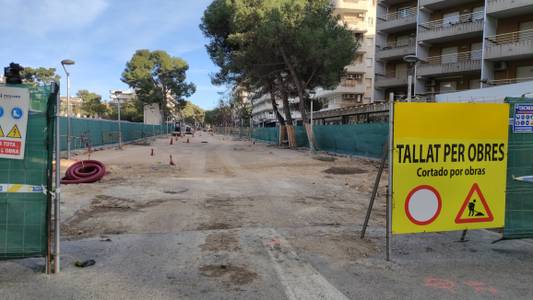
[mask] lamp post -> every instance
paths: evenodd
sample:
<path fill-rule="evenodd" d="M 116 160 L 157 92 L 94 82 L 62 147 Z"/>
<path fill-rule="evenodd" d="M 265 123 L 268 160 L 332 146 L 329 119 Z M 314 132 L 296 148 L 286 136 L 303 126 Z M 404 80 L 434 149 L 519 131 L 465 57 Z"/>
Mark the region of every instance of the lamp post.
<path fill-rule="evenodd" d="M 311 135 L 313 138 L 314 140 L 314 99 L 316 95 L 316 91 L 315 90 L 311 90 L 310 92 L 309 90 L 310 100 L 310 129 Z M 310 150 L 313 155 L 315 152 L 315 148 L 314 141 L 312 141 L 309 146 L 310 146 Z"/>
<path fill-rule="evenodd" d="M 403 61 L 405 61 L 408 65 L 409 70 L 408 79 L 407 102 L 411 102 L 412 98 L 413 79 L 414 75 L 414 71 L 416 64 L 421 60 L 415 55 L 407 55 L 403 57 Z"/>
<path fill-rule="evenodd" d="M 73 65 L 76 63 L 72 60 L 68 59 L 61 60 L 61 64 L 66 74 L 67 78 L 67 159 L 71 158 L 71 122 L 70 101 L 70 74 L 67 70 L 66 65 Z"/>
<path fill-rule="evenodd" d="M 118 116 L 118 149 L 122 149 L 122 140 L 121 121 L 121 109 L 119 96 L 122 94 L 122 91 L 117 90 L 113 92 L 113 93 L 117 102 Z"/>

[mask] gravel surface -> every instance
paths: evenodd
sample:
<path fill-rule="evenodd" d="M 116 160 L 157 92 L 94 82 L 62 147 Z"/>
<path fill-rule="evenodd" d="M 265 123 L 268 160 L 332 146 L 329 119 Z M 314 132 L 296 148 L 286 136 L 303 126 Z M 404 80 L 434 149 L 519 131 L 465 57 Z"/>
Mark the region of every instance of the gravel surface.
<path fill-rule="evenodd" d="M 359 240 L 360 230 L 377 170 L 378 162 L 357 158 L 315 159 L 307 152 L 282 149 L 262 144 L 236 141 L 232 138 L 202 134 L 185 143 L 183 138 L 169 146 L 169 138 L 159 139 L 148 145 L 131 145 L 122 150 L 104 150 L 92 154 L 90 158 L 104 161 L 110 173 L 98 184 L 63 186 L 63 273 L 49 276 L 42 274 L 42 258 L 0 262 L 0 299 L 429 299 L 533 299 L 533 243 L 529 240 L 490 243 L 499 237 L 488 231 L 469 231 L 467 242 L 459 243 L 460 232 L 393 236 L 393 262 L 384 261 L 385 180 L 380 187 L 367 239 Z M 74 262 L 95 259 L 96 265 L 85 268 L 76 268 Z M 177 166 L 169 166 L 170 154 Z M 87 159 L 84 154 L 77 159 Z"/>

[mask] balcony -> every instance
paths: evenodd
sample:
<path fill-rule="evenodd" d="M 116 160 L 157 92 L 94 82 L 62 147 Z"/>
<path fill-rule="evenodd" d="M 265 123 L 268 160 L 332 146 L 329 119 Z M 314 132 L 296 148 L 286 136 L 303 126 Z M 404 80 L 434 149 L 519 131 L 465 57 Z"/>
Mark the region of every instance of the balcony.
<path fill-rule="evenodd" d="M 487 0 L 487 14 L 498 17 L 510 17 L 516 15 L 525 15 L 533 12 L 533 2 L 530 0 Z"/>
<path fill-rule="evenodd" d="M 471 2 L 475 2 L 477 0 L 420 0 L 420 6 L 424 9 L 437 10 L 445 8 L 452 7 Z"/>
<path fill-rule="evenodd" d="M 356 11 L 363 12 L 367 11 L 368 4 L 368 0 L 353 0 L 349 1 L 343 0 L 336 0 L 332 1 L 334 6 L 336 10 Z"/>
<path fill-rule="evenodd" d="M 357 33 L 366 33 L 368 30 L 368 25 L 363 21 L 359 21 L 355 22 L 351 21 L 344 21 L 343 25 L 345 24 L 349 30 L 354 32 Z"/>
<path fill-rule="evenodd" d="M 385 46 L 381 47 L 377 45 L 376 54 L 376 58 L 380 60 L 387 60 L 398 59 L 402 58 L 406 55 L 415 53 L 415 41 L 409 41 L 411 42 L 401 43 L 395 42 L 389 43 Z"/>
<path fill-rule="evenodd" d="M 378 17 L 377 26 L 377 30 L 383 32 L 391 33 L 400 31 L 416 27 L 416 23 L 417 7 L 411 7 L 411 8 L 388 14 L 384 16 Z"/>
<path fill-rule="evenodd" d="M 492 86 L 505 85 L 519 83 L 533 81 L 533 77 L 526 77 L 524 78 L 514 78 L 495 80 L 490 80 L 488 81 L 488 85 Z"/>
<path fill-rule="evenodd" d="M 531 57 L 533 57 L 533 30 L 525 30 L 523 31 L 511 32 L 485 38 L 487 39 L 486 48 L 486 59 L 492 60 L 513 59 L 521 59 Z"/>
<path fill-rule="evenodd" d="M 481 71 L 481 61 L 482 51 L 480 50 L 471 51 L 449 54 L 439 56 L 429 57 L 417 67 L 417 76 L 449 75 L 457 73 Z"/>
<path fill-rule="evenodd" d="M 392 72 L 384 75 L 381 75 L 377 74 L 375 82 L 375 88 L 381 89 L 385 88 L 389 88 L 403 86 L 407 86 L 407 80 L 408 82 L 406 75 L 402 76 L 398 76 L 394 73 L 396 72 Z"/>
<path fill-rule="evenodd" d="M 365 64 L 361 62 L 362 63 L 356 63 L 346 66 L 345 69 L 346 72 L 349 73 L 361 74 L 366 73 L 367 69 Z"/>
<path fill-rule="evenodd" d="M 355 83 L 347 82 L 342 83 L 336 88 L 334 92 L 336 93 L 351 94 L 364 94 L 366 89 L 365 84 L 359 81 L 360 82 Z"/>
<path fill-rule="evenodd" d="M 466 14 L 451 18 L 442 19 L 420 24 L 419 37 L 419 41 L 430 42 L 443 42 L 456 40 L 478 36 L 482 34 L 484 17 L 483 12 L 476 12 L 474 13 Z"/>

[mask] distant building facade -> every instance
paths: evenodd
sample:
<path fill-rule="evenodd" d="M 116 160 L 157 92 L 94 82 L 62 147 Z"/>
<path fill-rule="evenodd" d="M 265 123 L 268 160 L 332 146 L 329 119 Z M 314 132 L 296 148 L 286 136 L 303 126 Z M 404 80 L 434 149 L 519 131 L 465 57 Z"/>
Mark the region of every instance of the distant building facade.
<path fill-rule="evenodd" d="M 420 101 L 435 101 L 437 95 L 523 82 L 533 80 L 533 1 L 529 0 L 417 0 L 379 0 L 377 9 L 376 78 L 374 99 L 379 100 L 388 100 L 391 94 L 397 101 L 407 96 L 408 75 L 413 76 L 413 92 Z M 407 55 L 415 55 L 421 60 L 413 68 L 401 59 Z"/>

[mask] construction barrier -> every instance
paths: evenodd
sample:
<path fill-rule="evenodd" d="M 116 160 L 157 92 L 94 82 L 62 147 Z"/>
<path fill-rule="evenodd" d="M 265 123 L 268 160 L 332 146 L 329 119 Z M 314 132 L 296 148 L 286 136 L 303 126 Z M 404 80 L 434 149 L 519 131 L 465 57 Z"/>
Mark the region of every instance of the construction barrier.
<path fill-rule="evenodd" d="M 71 132 L 71 150 L 86 148 L 89 144 L 92 147 L 114 144 L 117 144 L 119 139 L 119 130 L 118 121 L 110 120 L 93 119 L 75 118 L 71 118 L 70 122 Z M 175 128 L 166 127 L 166 125 L 149 125 L 140 123 L 121 121 L 122 141 L 125 143 L 149 137 L 165 134 L 173 130 Z M 61 150 L 67 150 L 67 145 L 68 119 L 65 117 L 61 117 Z"/>
<path fill-rule="evenodd" d="M 509 128 L 509 143 L 508 154 L 507 177 L 506 200 L 506 216 L 503 236 L 508 239 L 515 238 L 533 238 L 533 182 L 529 181 L 521 181 L 520 177 L 533 175 L 533 131 L 525 132 L 515 132 L 512 124 Z M 529 104 L 533 106 L 533 99 L 517 98 L 509 98 L 505 101 L 510 104 L 510 118 L 513 122 L 525 122 L 533 130 L 533 121 L 531 112 L 524 114 L 524 120 L 519 120 L 520 117 L 516 118 L 517 106 L 521 104 Z"/>
<path fill-rule="evenodd" d="M 26 132 L 24 158 L 20 160 L 14 159 L 0 158 L 0 259 L 7 259 L 46 256 L 48 247 L 48 222 L 50 210 L 51 194 L 46 192 L 52 190 L 52 159 L 54 144 L 54 127 L 57 93 L 57 89 L 51 86 L 39 87 L 20 85 L 0 85 L 0 88 L 30 88 L 30 101 L 27 128 Z M 7 112 L 3 111 L 3 119 L 11 117 Z M 7 137 L 7 133 L 1 135 Z"/>
<path fill-rule="evenodd" d="M 353 155 L 376 158 L 382 157 L 383 145 L 387 140 L 388 132 L 389 128 L 388 123 L 362 123 L 364 124 L 341 125 L 315 125 L 313 129 L 315 137 L 317 150 L 348 155 Z M 252 138 L 269 143 L 278 143 L 279 139 L 279 127 L 270 127 L 268 128 L 254 128 Z M 306 132 L 304 126 L 296 126 L 295 129 L 297 144 L 298 147 L 308 147 L 308 142 Z"/>

